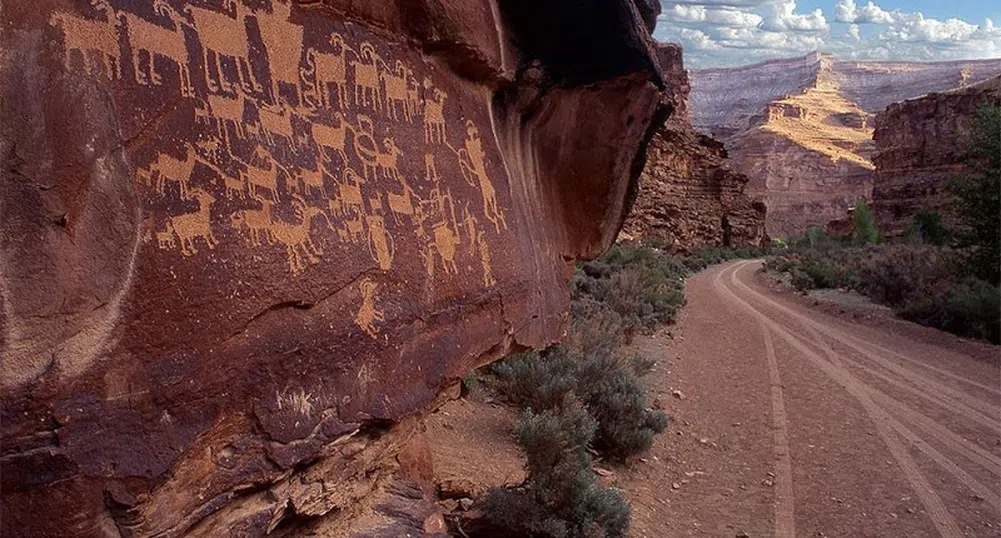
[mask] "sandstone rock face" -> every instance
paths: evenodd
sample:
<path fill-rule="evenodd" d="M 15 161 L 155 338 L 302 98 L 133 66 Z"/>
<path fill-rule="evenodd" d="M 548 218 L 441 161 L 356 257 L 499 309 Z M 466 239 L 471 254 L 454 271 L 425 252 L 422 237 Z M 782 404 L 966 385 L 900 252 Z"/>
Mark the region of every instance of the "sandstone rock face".
<path fill-rule="evenodd" d="M 947 225 L 952 220 L 948 182 L 963 169 L 969 128 L 979 106 L 987 100 L 1001 105 L 1001 75 L 969 87 L 944 93 L 933 93 L 921 98 L 893 104 L 876 116 L 875 145 L 878 152 L 874 158 L 876 176 L 873 191 L 873 207 L 878 224 L 883 232 L 890 235 L 902 235 L 913 221 L 913 216 L 921 209 L 937 210 L 945 218 Z"/>
<path fill-rule="evenodd" d="M 736 170 L 750 177 L 749 194 L 763 198 L 768 208 L 767 228 L 770 235 L 785 236 L 801 233 L 810 225 L 824 226 L 830 220 L 839 218 L 859 200 L 871 200 L 874 172 L 873 115 L 894 101 L 980 82 L 1001 72 L 1001 60 L 930 63 L 889 63 L 842 61 L 829 54 L 814 53 L 799 58 L 772 61 L 743 67 L 692 72 L 691 119 L 697 129 L 720 136 L 732 156 Z"/>
<path fill-rule="evenodd" d="M 0 325 L 3 536 L 258 536 L 318 523 L 347 536 L 362 506 L 390 506 L 411 498 L 409 521 L 358 534 L 397 536 L 392 529 L 420 527 L 430 536 L 442 531 L 407 479 L 393 480 L 396 457 L 443 390 L 470 369 L 514 349 L 547 345 L 563 332 L 572 260 L 602 252 L 617 234 L 660 104 L 662 80 L 641 13 L 631 0 L 546 4 L 524 2 L 207 0 L 8 2 L 0 13 L 0 147 L 4 161 L 0 202 Z M 358 502 L 381 490 L 385 502 Z"/>
<path fill-rule="evenodd" d="M 666 240 L 676 251 L 688 251 L 704 245 L 760 246 L 765 240 L 765 208 L 763 204 L 752 200 L 745 192 L 747 177 L 730 169 L 726 151 L 721 143 L 711 137 L 696 133 L 689 122 L 687 104 L 689 93 L 688 76 L 684 66 L 681 46 L 674 44 L 659 44 L 658 55 L 667 87 L 666 99 L 674 111 L 666 123 L 655 133 L 648 146 L 646 165 L 640 177 L 639 189 L 635 203 L 623 227 L 623 233 L 631 238 L 656 237 Z"/>

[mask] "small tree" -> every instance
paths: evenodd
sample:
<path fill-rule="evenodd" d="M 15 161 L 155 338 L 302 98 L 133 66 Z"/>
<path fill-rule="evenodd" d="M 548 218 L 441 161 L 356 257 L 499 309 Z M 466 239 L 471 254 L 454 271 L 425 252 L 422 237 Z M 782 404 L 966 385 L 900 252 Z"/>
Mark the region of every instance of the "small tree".
<path fill-rule="evenodd" d="M 959 219 L 966 226 L 959 235 L 960 246 L 966 248 L 970 259 L 970 267 L 976 276 L 997 285 L 1001 282 L 1001 221 L 998 216 L 1001 212 L 1001 105 L 994 103 L 985 103 L 979 108 L 972 125 L 969 148 L 966 155 L 967 172 L 954 180 L 949 188 L 956 197 L 956 208 Z"/>
<path fill-rule="evenodd" d="M 853 239 L 853 243 L 857 245 L 864 245 L 868 244 L 873 245 L 878 244 L 880 240 L 880 233 L 876 224 L 873 213 L 865 202 L 859 202 L 856 206 L 852 214 L 852 218 L 854 226 Z"/>

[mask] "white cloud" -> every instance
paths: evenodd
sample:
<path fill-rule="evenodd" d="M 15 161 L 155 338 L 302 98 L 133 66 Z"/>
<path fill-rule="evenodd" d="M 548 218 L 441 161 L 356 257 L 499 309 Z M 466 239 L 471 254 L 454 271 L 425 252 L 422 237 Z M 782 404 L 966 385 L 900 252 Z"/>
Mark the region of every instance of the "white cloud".
<path fill-rule="evenodd" d="M 852 23 L 862 23 L 891 24 L 898 20 L 903 15 L 898 9 L 891 12 L 887 12 L 871 1 L 861 8 L 857 6 L 854 0 L 838 0 L 835 6 L 835 19 L 837 22 Z"/>
<path fill-rule="evenodd" d="M 682 28 L 679 33 L 684 45 L 688 45 L 696 50 L 718 50 L 721 46 L 713 41 L 711 37 L 702 31 L 686 28 Z"/>
<path fill-rule="evenodd" d="M 719 9 L 698 5 L 690 5 L 676 4 L 665 10 L 661 17 L 667 20 L 683 23 L 705 23 L 722 26 L 741 27 L 754 27 L 762 23 L 762 17 L 752 12 L 727 8 Z"/>
<path fill-rule="evenodd" d="M 856 24 L 850 24 L 847 32 L 850 38 L 851 37 L 853 41 L 857 42 L 861 42 L 860 27 Z"/>
<path fill-rule="evenodd" d="M 764 19 L 763 30 L 782 31 L 786 30 L 797 31 L 828 31 L 829 26 L 822 10 L 818 8 L 807 14 L 796 13 L 796 0 L 773 0 Z"/>

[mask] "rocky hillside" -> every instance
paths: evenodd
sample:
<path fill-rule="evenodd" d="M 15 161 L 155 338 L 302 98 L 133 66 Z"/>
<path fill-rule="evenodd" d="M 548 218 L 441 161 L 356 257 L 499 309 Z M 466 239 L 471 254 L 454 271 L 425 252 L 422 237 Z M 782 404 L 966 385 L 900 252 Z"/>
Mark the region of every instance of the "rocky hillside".
<path fill-rule="evenodd" d="M 411 439 L 422 419 L 469 370 L 517 349 L 544 347 L 563 335 L 573 262 L 603 252 L 615 238 L 650 135 L 661 119 L 662 78 L 649 35 L 656 12 L 648 0 L 546 3 L 244 0 L 204 1 L 55 0 L 4 4 L 0 40 L 0 171 L 0 356 L 1 536 L 150 536 L 440 536 L 444 522 L 410 462 L 427 460 Z"/>
<path fill-rule="evenodd" d="M 937 211 L 945 217 L 947 224 L 951 220 L 948 187 L 949 181 L 962 170 L 970 123 L 980 105 L 987 101 L 1001 104 L 1001 75 L 980 83 L 957 90 L 930 94 L 920 98 L 893 104 L 876 116 L 875 144 L 877 153 L 874 159 L 876 171 L 873 193 L 873 206 L 880 229 L 891 235 L 899 235 L 905 232 L 917 211 L 923 208 Z"/>
<path fill-rule="evenodd" d="M 669 103 L 674 112 L 663 126 L 657 130 L 649 144 L 636 200 L 623 228 L 623 237 L 659 237 L 678 251 L 688 251 L 703 245 L 758 246 L 765 240 L 765 209 L 763 203 L 754 201 L 746 194 L 747 177 L 731 170 L 723 145 L 712 137 L 697 133 L 691 125 L 688 114 L 689 84 L 681 47 L 674 44 L 659 44 L 658 54 L 666 83 Z"/>
<path fill-rule="evenodd" d="M 768 207 L 767 229 L 771 235 L 784 236 L 802 232 L 808 225 L 822 225 L 845 214 L 846 210 L 859 199 L 871 199 L 874 176 L 873 115 L 895 101 L 974 84 L 1001 72 L 1001 60 L 930 63 L 888 63 L 843 61 L 825 53 L 814 53 L 799 58 L 771 61 L 744 67 L 693 71 L 690 114 L 695 128 L 718 135 L 724 142 L 738 170 L 750 177 L 749 194 L 762 197 Z"/>

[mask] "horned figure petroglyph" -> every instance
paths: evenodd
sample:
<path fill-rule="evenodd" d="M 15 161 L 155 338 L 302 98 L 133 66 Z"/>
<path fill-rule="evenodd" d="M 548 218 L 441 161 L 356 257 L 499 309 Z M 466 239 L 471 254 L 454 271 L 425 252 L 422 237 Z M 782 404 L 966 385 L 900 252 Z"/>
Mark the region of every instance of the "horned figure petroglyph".
<path fill-rule="evenodd" d="M 212 195 L 202 189 L 192 189 L 190 192 L 191 198 L 198 202 L 198 208 L 195 212 L 178 215 L 170 217 L 170 224 L 180 241 L 181 255 L 188 256 L 196 254 L 195 239 L 202 239 L 210 249 L 214 249 L 217 242 L 211 230 L 210 217 L 211 206 L 216 200 Z"/>
<path fill-rule="evenodd" d="M 424 85 L 427 97 L 424 102 L 424 120 L 425 142 L 429 143 L 444 142 L 446 138 L 446 126 L 444 114 L 444 102 L 447 97 L 447 93 L 433 86 L 430 78 L 424 78 Z"/>
<path fill-rule="evenodd" d="M 303 272 L 308 266 L 319 262 L 323 252 L 311 241 L 310 235 L 313 219 L 318 216 L 327 217 L 322 209 L 306 206 L 298 200 L 292 199 L 302 214 L 301 222 L 293 224 L 282 221 L 273 221 L 270 228 L 273 238 L 286 247 L 287 260 L 292 273 L 297 275 Z"/>
<path fill-rule="evenodd" d="M 332 149 L 338 153 L 344 163 L 348 162 L 347 156 L 345 151 L 346 145 L 346 133 L 351 127 L 341 112 L 336 112 L 333 117 L 340 123 L 337 127 L 325 124 L 315 120 L 311 122 L 312 134 L 313 139 L 320 148 L 321 158 L 326 148 Z"/>
<path fill-rule="evenodd" d="M 395 72 L 390 70 L 388 65 L 383 64 L 385 70 L 380 72 L 379 76 L 384 85 L 385 95 L 385 107 L 389 117 L 394 120 L 398 120 L 397 105 L 402 106 L 403 116 L 407 122 L 412 121 L 414 110 L 410 92 L 410 83 L 413 78 L 413 71 L 398 59 L 395 64 Z"/>
<path fill-rule="evenodd" d="M 223 75 L 222 56 L 233 58 L 237 66 L 239 82 L 247 92 L 262 91 L 263 89 L 256 79 L 250 61 L 245 18 L 249 11 L 240 0 L 223 0 L 224 8 L 233 12 L 233 17 L 228 14 L 200 7 L 188 5 L 183 9 L 194 21 L 194 27 L 200 38 L 203 51 L 203 61 L 206 82 L 211 91 L 234 91 Z M 211 66 L 214 66 L 218 75 L 218 84 L 211 78 Z M 210 54 L 214 57 L 215 61 L 210 63 Z"/>
<path fill-rule="evenodd" d="M 249 233 L 250 244 L 256 247 L 265 244 L 272 244 L 276 240 L 271 228 L 272 228 L 273 219 L 272 212 L 273 204 L 265 200 L 261 200 L 262 205 L 261 209 L 250 209 L 240 210 L 231 215 L 231 223 L 232 227 L 238 230 L 246 229 Z"/>
<path fill-rule="evenodd" d="M 493 278 L 489 248 L 485 240 L 485 233 L 478 229 L 478 221 L 469 209 L 469 202 L 466 202 L 463 211 L 463 219 L 466 230 L 470 240 L 470 249 L 472 254 L 479 256 L 483 273 L 483 279 L 485 287 L 491 287 L 495 285 L 497 281 Z"/>
<path fill-rule="evenodd" d="M 234 99 L 223 95 L 209 94 L 206 101 L 195 107 L 195 118 L 203 118 L 207 121 L 211 119 L 215 119 L 217 132 L 229 149 L 231 146 L 227 122 L 231 122 L 238 138 L 243 138 L 245 134 L 244 127 L 244 116 L 246 100 L 244 93 L 237 91 Z"/>
<path fill-rule="evenodd" d="M 384 321 L 384 313 L 375 306 L 378 284 L 366 278 L 360 281 L 359 286 L 362 298 L 362 303 L 358 312 L 355 318 L 355 323 L 367 334 L 372 338 L 376 338 L 380 331 L 373 323 Z"/>
<path fill-rule="evenodd" d="M 303 51 L 303 26 L 290 22 L 291 12 L 291 3 L 284 0 L 274 0 L 272 4 L 273 14 L 256 17 L 266 51 L 271 79 L 272 102 L 277 106 L 281 103 L 279 83 L 291 84 L 295 91 L 295 103 L 286 103 L 293 106 L 302 106 L 302 92 L 300 86 L 300 64 Z"/>
<path fill-rule="evenodd" d="M 327 197 L 324 176 L 324 168 L 322 164 L 318 164 L 316 170 L 306 169 L 305 168 L 297 170 L 295 178 L 296 182 L 291 184 L 303 194 L 308 196 L 314 191 L 318 190 L 323 197 Z"/>
<path fill-rule="evenodd" d="M 190 179 L 196 163 L 196 154 L 194 150 L 189 144 L 185 144 L 185 155 L 183 159 L 178 159 L 166 153 L 160 153 L 146 169 L 138 169 L 136 175 L 158 194 L 164 195 L 167 179 L 178 184 L 181 198 L 188 198 Z"/>
<path fill-rule="evenodd" d="M 174 25 L 173 30 L 152 23 L 130 12 L 122 11 L 117 16 L 125 21 L 130 47 L 132 51 L 132 62 L 137 84 L 158 86 L 162 84 L 162 77 L 156 72 L 154 55 L 158 54 L 169 59 L 178 65 L 181 96 L 192 98 L 195 94 L 191 80 L 189 67 L 190 59 L 187 51 L 183 25 L 187 22 L 164 0 L 154 0 L 153 5 L 154 11 L 169 18 Z M 146 72 L 141 69 L 140 54 L 143 50 L 148 54 L 148 68 Z M 105 3 L 107 0 L 94 0 L 94 3 Z"/>
<path fill-rule="evenodd" d="M 348 45 L 339 33 L 333 33 L 329 39 L 332 46 L 341 48 L 339 52 L 325 53 L 311 48 L 306 50 L 306 62 L 309 68 L 301 68 L 301 76 L 306 82 L 307 92 L 313 101 L 316 108 L 327 108 L 331 106 L 329 95 L 329 84 L 335 85 L 339 107 L 342 111 L 347 109 L 347 68 L 346 53 L 351 52 L 357 59 L 358 53 Z"/>
<path fill-rule="evenodd" d="M 278 174 L 280 170 L 285 172 L 287 178 L 292 178 L 291 174 L 286 170 L 265 150 L 257 149 L 264 152 L 265 156 L 263 162 L 265 167 L 260 167 L 253 164 L 246 163 L 235 157 L 234 160 L 244 165 L 244 169 L 240 171 L 241 178 L 248 187 L 248 192 L 255 198 L 259 200 L 264 200 L 258 192 L 262 188 L 269 190 L 271 202 L 278 202 Z"/>
<path fill-rule="evenodd" d="M 384 150 L 380 150 L 375 141 L 373 123 L 371 118 L 365 115 L 358 114 L 358 129 L 346 123 L 354 135 L 353 140 L 355 152 L 362 161 L 364 174 L 367 179 L 375 177 L 380 173 L 385 177 L 394 179 L 399 177 L 398 160 L 402 153 L 391 138 L 385 138 L 383 142 Z"/>
<path fill-rule="evenodd" d="M 466 125 L 467 135 L 463 147 L 457 150 L 449 146 L 458 156 L 460 170 L 466 182 L 471 186 L 478 187 L 482 197 L 484 214 L 489 221 L 494 224 L 498 234 L 502 229 L 508 229 L 503 212 L 499 207 L 496 197 L 496 192 L 486 170 L 486 159 L 478 129 L 472 121 L 467 120 Z"/>
<path fill-rule="evenodd" d="M 64 64 L 67 71 L 72 70 L 72 50 L 80 53 L 84 71 L 89 75 L 93 74 L 91 67 L 92 57 L 88 53 L 96 54 L 103 68 L 100 73 L 112 80 L 121 78 L 122 67 L 117 28 L 118 24 L 110 7 L 105 0 L 93 0 L 91 5 L 106 12 L 107 20 L 103 21 L 86 19 L 59 12 L 52 14 L 49 21 L 50 25 L 61 29 L 64 36 Z"/>
<path fill-rule="evenodd" d="M 351 61 L 350 65 L 354 67 L 355 103 L 360 106 L 373 107 L 377 110 L 381 110 L 383 104 L 381 95 L 378 62 L 385 63 L 377 53 L 372 43 L 364 42 L 359 47 L 360 52 L 358 61 Z"/>

